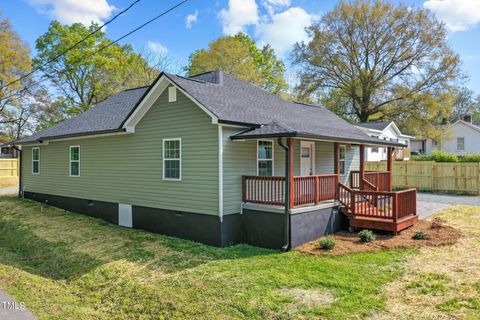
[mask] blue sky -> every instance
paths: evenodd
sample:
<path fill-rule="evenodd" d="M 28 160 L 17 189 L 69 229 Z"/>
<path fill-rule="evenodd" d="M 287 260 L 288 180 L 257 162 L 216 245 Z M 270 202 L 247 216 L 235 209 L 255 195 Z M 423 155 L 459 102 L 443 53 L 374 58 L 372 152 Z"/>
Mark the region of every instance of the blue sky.
<path fill-rule="evenodd" d="M 175 62 L 177 72 L 187 64 L 188 56 L 197 49 L 206 47 L 209 42 L 221 36 L 242 30 L 250 35 L 260 44 L 269 43 L 274 47 L 278 55 L 288 63 L 288 56 L 293 42 L 306 39 L 303 28 L 336 5 L 337 1 L 327 0 L 310 1 L 306 0 L 191 0 L 173 12 L 125 39 L 123 43 L 130 43 L 137 49 L 150 50 L 154 52 L 166 51 Z M 51 19 L 56 19 L 64 23 L 98 21 L 105 21 L 119 11 L 127 7 L 134 0 L 3 0 L 0 4 L 0 10 L 5 17 L 9 18 L 14 28 L 29 45 L 34 53 L 35 39 L 46 32 Z M 480 95 L 480 0 L 403 0 L 404 4 L 415 7 L 427 7 L 446 23 L 449 30 L 449 40 L 451 47 L 462 57 L 462 69 L 470 79 L 466 85 Z M 177 0 L 142 0 L 127 13 L 108 26 L 106 32 L 111 39 L 115 39 L 179 1 Z"/>

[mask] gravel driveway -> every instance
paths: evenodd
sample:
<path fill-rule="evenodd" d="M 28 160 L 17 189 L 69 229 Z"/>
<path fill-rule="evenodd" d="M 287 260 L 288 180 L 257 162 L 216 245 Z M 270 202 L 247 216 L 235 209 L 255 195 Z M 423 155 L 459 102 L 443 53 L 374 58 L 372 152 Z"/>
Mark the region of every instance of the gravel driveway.
<path fill-rule="evenodd" d="M 453 205 L 459 205 L 480 206 L 480 196 L 465 196 L 445 194 L 425 193 L 417 193 L 417 211 L 421 219 L 424 219 L 438 211 Z"/>

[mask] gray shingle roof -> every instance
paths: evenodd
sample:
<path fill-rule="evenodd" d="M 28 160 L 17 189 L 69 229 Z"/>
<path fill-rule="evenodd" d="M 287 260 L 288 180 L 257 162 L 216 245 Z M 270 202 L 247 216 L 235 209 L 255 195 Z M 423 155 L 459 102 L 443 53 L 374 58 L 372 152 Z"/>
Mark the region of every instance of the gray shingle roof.
<path fill-rule="evenodd" d="M 372 143 L 393 144 L 385 141 L 370 137 L 359 129 L 339 117 L 324 107 L 314 106 L 284 100 L 277 96 L 239 79 L 222 72 L 214 71 L 188 78 L 166 73 L 164 75 L 181 88 L 218 118 L 219 122 L 242 124 L 258 128 L 249 134 L 244 132 L 244 137 L 248 135 L 292 133 L 300 133 L 305 136 L 315 136 L 329 139 L 344 140 Z M 121 130 L 124 123 L 146 93 L 148 88 L 143 87 L 120 92 L 79 115 L 31 136 L 17 141 L 18 144 L 61 136 L 82 135 L 107 131 Z"/>
<path fill-rule="evenodd" d="M 382 131 L 390 125 L 392 121 L 374 121 L 370 122 L 366 122 L 358 123 L 355 125 L 358 126 L 370 129 L 378 130 Z"/>
<path fill-rule="evenodd" d="M 123 91 L 110 97 L 75 117 L 71 118 L 51 127 L 15 142 L 19 144 L 27 142 L 31 142 L 39 140 L 45 140 L 49 138 L 74 135 L 83 135 L 91 133 L 96 133 L 106 131 L 111 131 L 120 129 L 125 118 L 129 115 L 148 88 L 149 87 L 142 87 Z"/>

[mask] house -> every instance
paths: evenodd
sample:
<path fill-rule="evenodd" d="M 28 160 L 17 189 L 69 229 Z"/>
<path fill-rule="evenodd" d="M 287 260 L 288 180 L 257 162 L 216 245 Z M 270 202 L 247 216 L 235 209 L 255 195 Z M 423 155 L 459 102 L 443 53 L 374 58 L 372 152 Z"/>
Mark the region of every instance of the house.
<path fill-rule="evenodd" d="M 356 124 L 356 126 L 370 136 L 389 141 L 394 141 L 403 144 L 403 147 L 395 149 L 395 160 L 410 160 L 410 140 L 415 138 L 413 136 L 404 134 L 399 130 L 394 121 L 375 121 L 373 122 L 365 122 Z M 387 148 L 371 147 L 366 150 L 366 161 L 387 161 Z"/>
<path fill-rule="evenodd" d="M 0 158 L 17 158 L 18 156 L 18 152 L 15 148 L 7 146 L 0 146 Z"/>
<path fill-rule="evenodd" d="M 412 141 L 412 151 L 420 153 L 430 153 L 434 150 L 438 150 L 460 156 L 470 153 L 480 153 L 480 126 L 472 122 L 472 116 L 468 116 L 463 120 L 459 120 L 454 123 L 447 126 L 444 129 L 441 137 L 437 139 L 418 139 Z"/>
<path fill-rule="evenodd" d="M 21 148 L 21 193 L 23 197 L 106 220 L 112 223 L 219 246 L 244 243 L 271 248 L 291 248 L 337 230 L 344 222 L 356 227 L 382 228 L 395 232 L 416 222 L 415 191 L 391 192 L 391 172 L 365 172 L 363 150 L 368 146 L 393 148 L 402 144 L 368 136 L 325 108 L 287 101 L 225 73 L 214 71 L 187 78 L 163 72 L 151 86 L 122 91 L 79 115 L 14 143 Z"/>

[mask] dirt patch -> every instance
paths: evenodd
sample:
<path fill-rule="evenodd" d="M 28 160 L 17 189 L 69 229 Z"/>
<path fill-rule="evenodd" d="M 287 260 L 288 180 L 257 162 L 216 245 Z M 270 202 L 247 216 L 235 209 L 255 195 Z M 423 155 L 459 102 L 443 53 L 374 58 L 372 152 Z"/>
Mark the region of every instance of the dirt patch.
<path fill-rule="evenodd" d="M 312 289 L 292 288 L 290 289 L 282 289 L 278 291 L 281 295 L 287 296 L 293 298 L 295 302 L 303 304 L 309 307 L 328 306 L 332 304 L 336 300 L 335 296 L 328 292 Z"/>
<path fill-rule="evenodd" d="M 335 247 L 331 250 L 324 250 L 320 248 L 317 241 L 313 241 L 297 248 L 296 250 L 305 253 L 317 255 L 341 255 L 351 253 L 392 249 L 403 249 L 430 246 L 429 247 L 443 246 L 455 244 L 462 236 L 461 232 L 457 229 L 451 226 L 447 225 L 442 221 L 436 220 L 435 222 L 422 220 L 419 223 L 412 227 L 403 231 L 398 236 L 386 235 L 377 235 L 375 241 L 368 243 L 361 243 L 357 234 L 342 232 L 337 233 L 331 236 L 336 242 Z M 429 237 L 424 240 L 416 240 L 411 238 L 418 232 L 423 232 Z"/>

